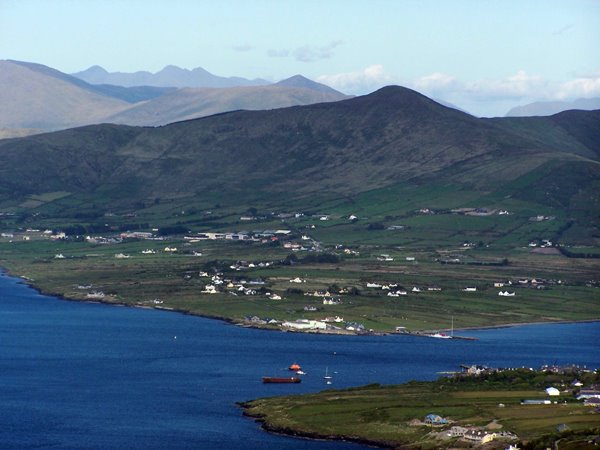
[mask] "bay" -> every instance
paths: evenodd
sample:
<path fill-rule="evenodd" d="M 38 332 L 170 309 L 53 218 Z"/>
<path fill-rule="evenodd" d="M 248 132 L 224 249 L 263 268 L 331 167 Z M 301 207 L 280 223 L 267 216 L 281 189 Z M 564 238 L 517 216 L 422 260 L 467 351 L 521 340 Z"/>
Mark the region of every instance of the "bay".
<path fill-rule="evenodd" d="M 457 370 L 460 363 L 505 367 L 538 367 L 544 364 L 574 364 L 593 368 L 600 367 L 600 323 L 551 324 L 464 331 L 459 334 L 479 338 L 475 341 L 432 339 L 398 335 L 378 336 L 333 336 L 275 332 L 243 328 L 222 322 L 170 312 L 66 301 L 40 294 L 15 278 L 2 274 L 0 278 L 0 448 L 90 448 L 256 449 L 275 448 L 297 449 L 362 448 L 357 444 L 313 441 L 273 435 L 262 431 L 258 424 L 244 417 L 235 402 L 267 396 L 308 392 L 375 383 L 401 383 L 406 381 L 435 379 L 439 372 Z M 298 385 L 263 385 L 261 376 L 289 376 L 287 368 L 293 362 L 299 363 L 307 374 Z M 326 386 L 322 380 L 326 369 L 333 378 L 333 386 Z"/>

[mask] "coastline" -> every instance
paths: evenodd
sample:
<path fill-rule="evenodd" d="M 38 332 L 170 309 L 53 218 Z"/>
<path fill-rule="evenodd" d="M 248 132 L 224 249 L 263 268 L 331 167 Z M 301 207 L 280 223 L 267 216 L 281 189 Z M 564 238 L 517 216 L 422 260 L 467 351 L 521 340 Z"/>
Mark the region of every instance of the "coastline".
<path fill-rule="evenodd" d="M 451 328 L 432 330 L 423 329 L 408 332 L 380 331 L 382 332 L 361 333 L 344 330 L 306 330 L 284 329 L 276 327 L 263 326 L 238 320 L 232 318 L 214 315 L 197 313 L 183 309 L 161 306 L 155 306 L 132 304 L 117 300 L 113 300 L 77 298 L 70 298 L 58 293 L 47 292 L 35 285 L 35 281 L 23 276 L 16 275 L 5 267 L 0 266 L 0 274 L 4 274 L 19 281 L 42 295 L 54 297 L 61 300 L 84 303 L 93 303 L 141 309 L 152 309 L 173 312 L 192 316 L 221 321 L 231 325 L 266 331 L 309 334 L 337 335 L 352 336 L 381 336 L 389 334 L 422 337 L 429 337 L 425 334 L 438 331 L 445 332 L 450 332 Z M 471 331 L 506 328 L 532 325 L 555 324 L 584 323 L 591 323 L 600 322 L 600 318 L 594 319 L 572 320 L 543 321 L 523 322 L 467 327 L 454 328 L 453 331 Z M 465 339 L 470 340 L 475 338 L 466 338 L 462 336 L 455 336 L 454 339 Z"/>
<path fill-rule="evenodd" d="M 273 426 L 266 422 L 263 415 L 259 414 L 253 414 L 248 411 L 250 407 L 249 402 L 237 402 L 236 405 L 242 409 L 243 416 L 250 418 L 260 424 L 260 428 L 264 431 L 273 434 L 311 440 L 349 442 L 364 445 L 375 448 L 388 449 L 398 448 L 398 444 L 392 444 L 388 442 L 371 440 L 362 438 L 355 436 L 347 436 L 329 435 L 312 432 L 306 432 L 295 430 L 291 428 Z"/>

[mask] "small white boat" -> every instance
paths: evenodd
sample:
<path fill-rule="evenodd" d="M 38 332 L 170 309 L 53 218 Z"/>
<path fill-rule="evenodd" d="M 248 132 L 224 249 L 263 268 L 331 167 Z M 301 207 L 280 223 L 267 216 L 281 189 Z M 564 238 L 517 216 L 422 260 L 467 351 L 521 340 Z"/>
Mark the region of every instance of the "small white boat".
<path fill-rule="evenodd" d="M 452 337 L 452 336 L 444 334 L 444 333 L 437 332 L 437 333 L 426 335 L 429 337 L 443 339 L 451 339 Z"/>
<path fill-rule="evenodd" d="M 329 385 L 332 384 L 332 377 L 328 375 L 328 367 L 326 367 L 326 372 L 324 377 L 325 383 Z"/>

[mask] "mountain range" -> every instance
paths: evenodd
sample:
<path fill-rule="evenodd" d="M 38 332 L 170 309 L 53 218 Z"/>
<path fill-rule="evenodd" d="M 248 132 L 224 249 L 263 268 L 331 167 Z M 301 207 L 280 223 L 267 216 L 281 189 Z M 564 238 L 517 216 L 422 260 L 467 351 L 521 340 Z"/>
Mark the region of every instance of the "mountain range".
<path fill-rule="evenodd" d="M 104 122 L 148 126 L 157 125 L 239 109 L 267 109 L 339 100 L 348 97 L 343 94 L 299 75 L 275 84 L 254 86 L 241 86 L 225 88 L 187 88 L 144 86 L 127 87 L 114 85 L 88 83 L 80 79 L 39 64 L 5 60 L 0 62 L 0 127 L 3 137 L 18 136 L 31 132 L 51 131 Z"/>
<path fill-rule="evenodd" d="M 571 101 L 544 101 L 536 102 L 525 105 L 515 107 L 507 112 L 506 117 L 548 116 L 553 115 L 566 110 L 595 110 L 600 109 L 600 98 L 581 98 Z"/>
<path fill-rule="evenodd" d="M 549 117 L 480 119 L 441 105 L 415 91 L 392 85 L 365 96 L 339 101 L 265 111 L 235 111 L 154 128 L 104 124 L 0 141 L 0 205 L 17 205 L 34 195 L 40 196 L 61 192 L 60 199 L 45 206 L 39 213 L 65 215 L 71 207 L 77 215 L 88 209 L 96 213 L 151 207 L 157 198 L 170 199 L 171 206 L 224 203 L 240 206 L 262 204 L 296 209 L 325 197 L 353 202 L 366 193 L 403 185 L 403 195 L 414 195 L 416 187 L 463 193 L 462 205 L 478 199 L 487 206 L 526 205 L 532 212 L 554 211 L 585 224 L 597 223 L 600 201 L 600 111 L 568 111 Z"/>
<path fill-rule="evenodd" d="M 168 65 L 158 72 L 154 73 L 146 71 L 140 71 L 132 73 L 116 72 L 110 73 L 100 66 L 96 65 L 82 71 L 70 75 L 91 84 L 107 84 L 127 87 L 142 86 L 169 87 L 188 87 L 221 88 L 244 86 L 256 86 L 272 84 L 266 80 L 260 79 L 251 80 L 240 77 L 223 77 L 215 75 L 200 67 L 191 70 L 183 69 L 173 65 Z"/>

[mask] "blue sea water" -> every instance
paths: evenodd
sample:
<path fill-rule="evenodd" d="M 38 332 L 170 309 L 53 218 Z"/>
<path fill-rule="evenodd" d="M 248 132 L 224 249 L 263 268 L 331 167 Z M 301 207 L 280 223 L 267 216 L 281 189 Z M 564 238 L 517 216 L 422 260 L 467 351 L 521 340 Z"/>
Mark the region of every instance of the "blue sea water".
<path fill-rule="evenodd" d="M 318 391 L 327 387 L 323 381 L 326 368 L 333 377 L 333 389 L 371 383 L 399 383 L 414 379 L 435 379 L 438 372 L 456 370 L 461 363 L 506 367 L 517 366 L 538 367 L 543 364 L 575 364 L 595 368 L 600 367 L 600 323 L 537 325 L 465 332 L 459 334 L 477 337 L 477 341 L 431 339 L 406 336 L 332 336 L 284 333 L 247 329 L 217 321 L 169 312 L 66 301 L 42 295 L 11 277 L 0 275 L 0 448 L 89 449 L 233 449 L 323 449 L 362 448 L 355 444 L 312 441 L 273 435 L 262 431 L 257 423 L 244 417 L 235 402 L 267 396 Z M 261 376 L 288 376 L 287 367 L 294 362 L 300 363 L 307 374 L 300 385 L 263 385 Z"/>

